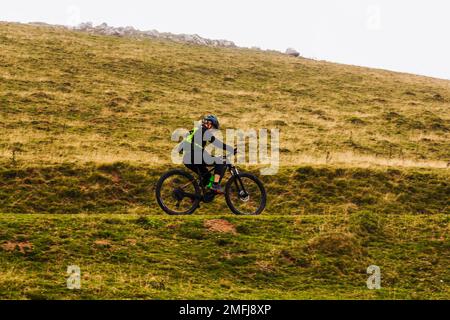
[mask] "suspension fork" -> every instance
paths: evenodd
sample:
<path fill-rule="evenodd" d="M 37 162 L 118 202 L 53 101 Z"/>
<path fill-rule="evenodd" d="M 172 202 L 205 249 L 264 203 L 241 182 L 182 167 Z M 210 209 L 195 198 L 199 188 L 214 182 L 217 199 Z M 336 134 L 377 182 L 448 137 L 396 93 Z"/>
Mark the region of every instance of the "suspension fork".
<path fill-rule="evenodd" d="M 241 190 L 242 191 L 246 194 L 244 195 L 248 195 L 248 194 L 239 175 L 239 172 L 237 168 L 235 167 L 230 167 L 230 170 L 233 176 L 236 176 L 236 178 L 234 181 L 236 187 L 238 191 L 238 195 L 240 195 Z"/>

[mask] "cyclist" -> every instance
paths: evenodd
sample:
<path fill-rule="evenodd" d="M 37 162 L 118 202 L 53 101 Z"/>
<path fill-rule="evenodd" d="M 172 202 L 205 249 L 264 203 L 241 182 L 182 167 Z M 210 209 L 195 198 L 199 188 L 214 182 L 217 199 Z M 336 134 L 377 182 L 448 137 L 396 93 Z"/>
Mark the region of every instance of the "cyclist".
<path fill-rule="evenodd" d="M 216 148 L 221 149 L 228 153 L 236 153 L 237 150 L 225 144 L 217 138 L 214 135 L 215 130 L 219 130 L 220 126 L 217 117 L 213 115 L 208 115 L 203 118 L 201 124 L 193 129 L 180 145 L 179 148 L 179 152 L 184 153 L 183 162 L 186 167 L 198 174 L 201 175 L 206 186 L 216 193 L 223 195 L 224 191 L 220 183 L 226 169 L 223 156 L 215 157 L 208 153 L 205 149 L 208 143 L 213 144 Z M 209 174 L 207 167 L 209 165 L 214 165 L 214 175 Z"/>

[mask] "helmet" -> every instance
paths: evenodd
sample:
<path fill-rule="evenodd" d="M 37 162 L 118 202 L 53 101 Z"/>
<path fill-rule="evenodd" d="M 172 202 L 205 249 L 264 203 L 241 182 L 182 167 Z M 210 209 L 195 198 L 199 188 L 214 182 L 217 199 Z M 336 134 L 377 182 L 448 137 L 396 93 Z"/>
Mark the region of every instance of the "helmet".
<path fill-rule="evenodd" d="M 210 121 L 215 129 L 219 129 L 219 122 L 216 116 L 212 115 L 209 115 L 203 118 L 203 122 L 208 121 Z"/>

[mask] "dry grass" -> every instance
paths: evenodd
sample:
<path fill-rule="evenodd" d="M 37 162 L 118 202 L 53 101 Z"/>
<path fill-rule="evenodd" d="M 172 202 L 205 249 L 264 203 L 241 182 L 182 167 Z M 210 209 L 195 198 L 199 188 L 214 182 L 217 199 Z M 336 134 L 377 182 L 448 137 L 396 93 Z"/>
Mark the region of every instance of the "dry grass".
<path fill-rule="evenodd" d="M 282 164 L 288 166 L 291 165 L 332 165 L 342 167 L 358 167 L 362 168 L 377 167 L 389 167 L 412 168 L 429 168 L 444 169 L 448 168 L 448 162 L 436 160 L 419 160 L 395 158 L 378 157 L 370 155 L 359 155 L 352 152 L 345 152 L 341 153 L 328 153 L 321 156 L 305 155 L 299 155 L 285 156 Z"/>
<path fill-rule="evenodd" d="M 260 52 L 243 49 L 217 49 L 179 44 L 165 41 L 144 41 L 89 35 L 50 28 L 3 23 L 0 27 L 0 100 L 1 112 L 0 135 L 0 162 L 15 160 L 28 163 L 101 162 L 128 161 L 139 163 L 165 164 L 170 162 L 171 132 L 180 127 L 188 128 L 203 114 L 212 112 L 218 114 L 225 128 L 279 128 L 281 132 L 281 165 L 322 164 L 365 166 L 393 166 L 445 168 L 450 158 L 450 81 L 303 59 L 294 59 L 281 54 Z"/>

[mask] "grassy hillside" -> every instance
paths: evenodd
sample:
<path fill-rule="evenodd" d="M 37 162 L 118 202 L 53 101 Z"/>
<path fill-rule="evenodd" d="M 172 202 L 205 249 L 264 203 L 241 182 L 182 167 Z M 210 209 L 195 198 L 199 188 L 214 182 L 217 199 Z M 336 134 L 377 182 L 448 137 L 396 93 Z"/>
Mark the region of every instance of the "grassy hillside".
<path fill-rule="evenodd" d="M 169 151 L 173 145 L 169 134 L 178 127 L 191 129 L 192 122 L 208 112 L 217 113 L 225 128 L 281 128 L 282 165 L 305 163 L 332 163 L 445 167 L 450 159 L 450 82 L 416 76 L 289 57 L 281 54 L 239 49 L 225 49 L 185 45 L 166 41 L 129 39 L 91 35 L 53 28 L 0 23 L 0 103 L 1 107 L 0 154 L 2 161 L 15 160 L 27 163 L 96 162 L 126 161 L 165 164 L 170 160 Z"/>
<path fill-rule="evenodd" d="M 223 221 L 200 216 L 194 216 L 182 219 L 170 217 L 141 217 L 134 215 L 0 215 L 0 240 L 4 240 L 0 252 L 0 297 L 25 299 L 130 299 L 203 299 L 207 298 L 240 299 L 437 299 L 448 298 L 450 294 L 448 265 L 450 249 L 448 239 L 449 217 L 445 215 L 417 216 L 404 215 L 396 217 L 361 212 L 348 219 L 342 216 L 266 217 L 222 217 Z M 372 264 L 380 266 L 382 275 L 381 290 L 368 290 L 366 268 Z M 81 270 L 81 289 L 72 291 L 66 288 L 67 270 L 68 265 L 78 265 Z"/>
<path fill-rule="evenodd" d="M 374 212 L 392 214 L 430 214 L 449 213 L 450 176 L 447 171 L 410 169 L 406 170 L 385 169 L 316 167 L 301 166 L 303 167 L 283 167 L 277 175 L 261 177 L 268 191 L 268 203 L 265 213 L 270 215 L 323 214 L 347 215 L 359 210 L 370 210 Z M 158 167 L 145 165 L 133 165 L 124 163 L 97 165 L 64 165 L 16 167 L 11 165 L 0 168 L 0 209 L 6 213 L 132 213 L 163 214 L 156 202 L 154 188 L 158 177 L 173 166 Z M 230 213 L 223 197 L 210 204 L 201 206 L 197 214 L 213 214 Z"/>
<path fill-rule="evenodd" d="M 0 298 L 13 299 L 142 298 L 349 299 L 449 299 L 449 241 L 450 81 L 290 57 L 279 53 L 187 45 L 161 40 L 146 40 L 88 35 L 58 28 L 0 23 Z M 205 113 L 217 113 L 225 128 L 279 128 L 281 132 L 281 167 L 278 175 L 261 177 L 268 192 L 268 207 L 260 217 L 233 217 L 222 199 L 202 208 L 192 217 L 169 217 L 162 214 L 153 197 L 157 177 L 170 168 L 171 134 L 176 128 L 188 128 Z M 67 265 L 80 265 L 82 272 L 82 290 L 70 291 L 65 287 Z M 366 268 L 373 263 L 382 268 L 382 290 L 373 291 L 366 289 Z M 257 174 L 257 167 L 245 167 Z"/>

